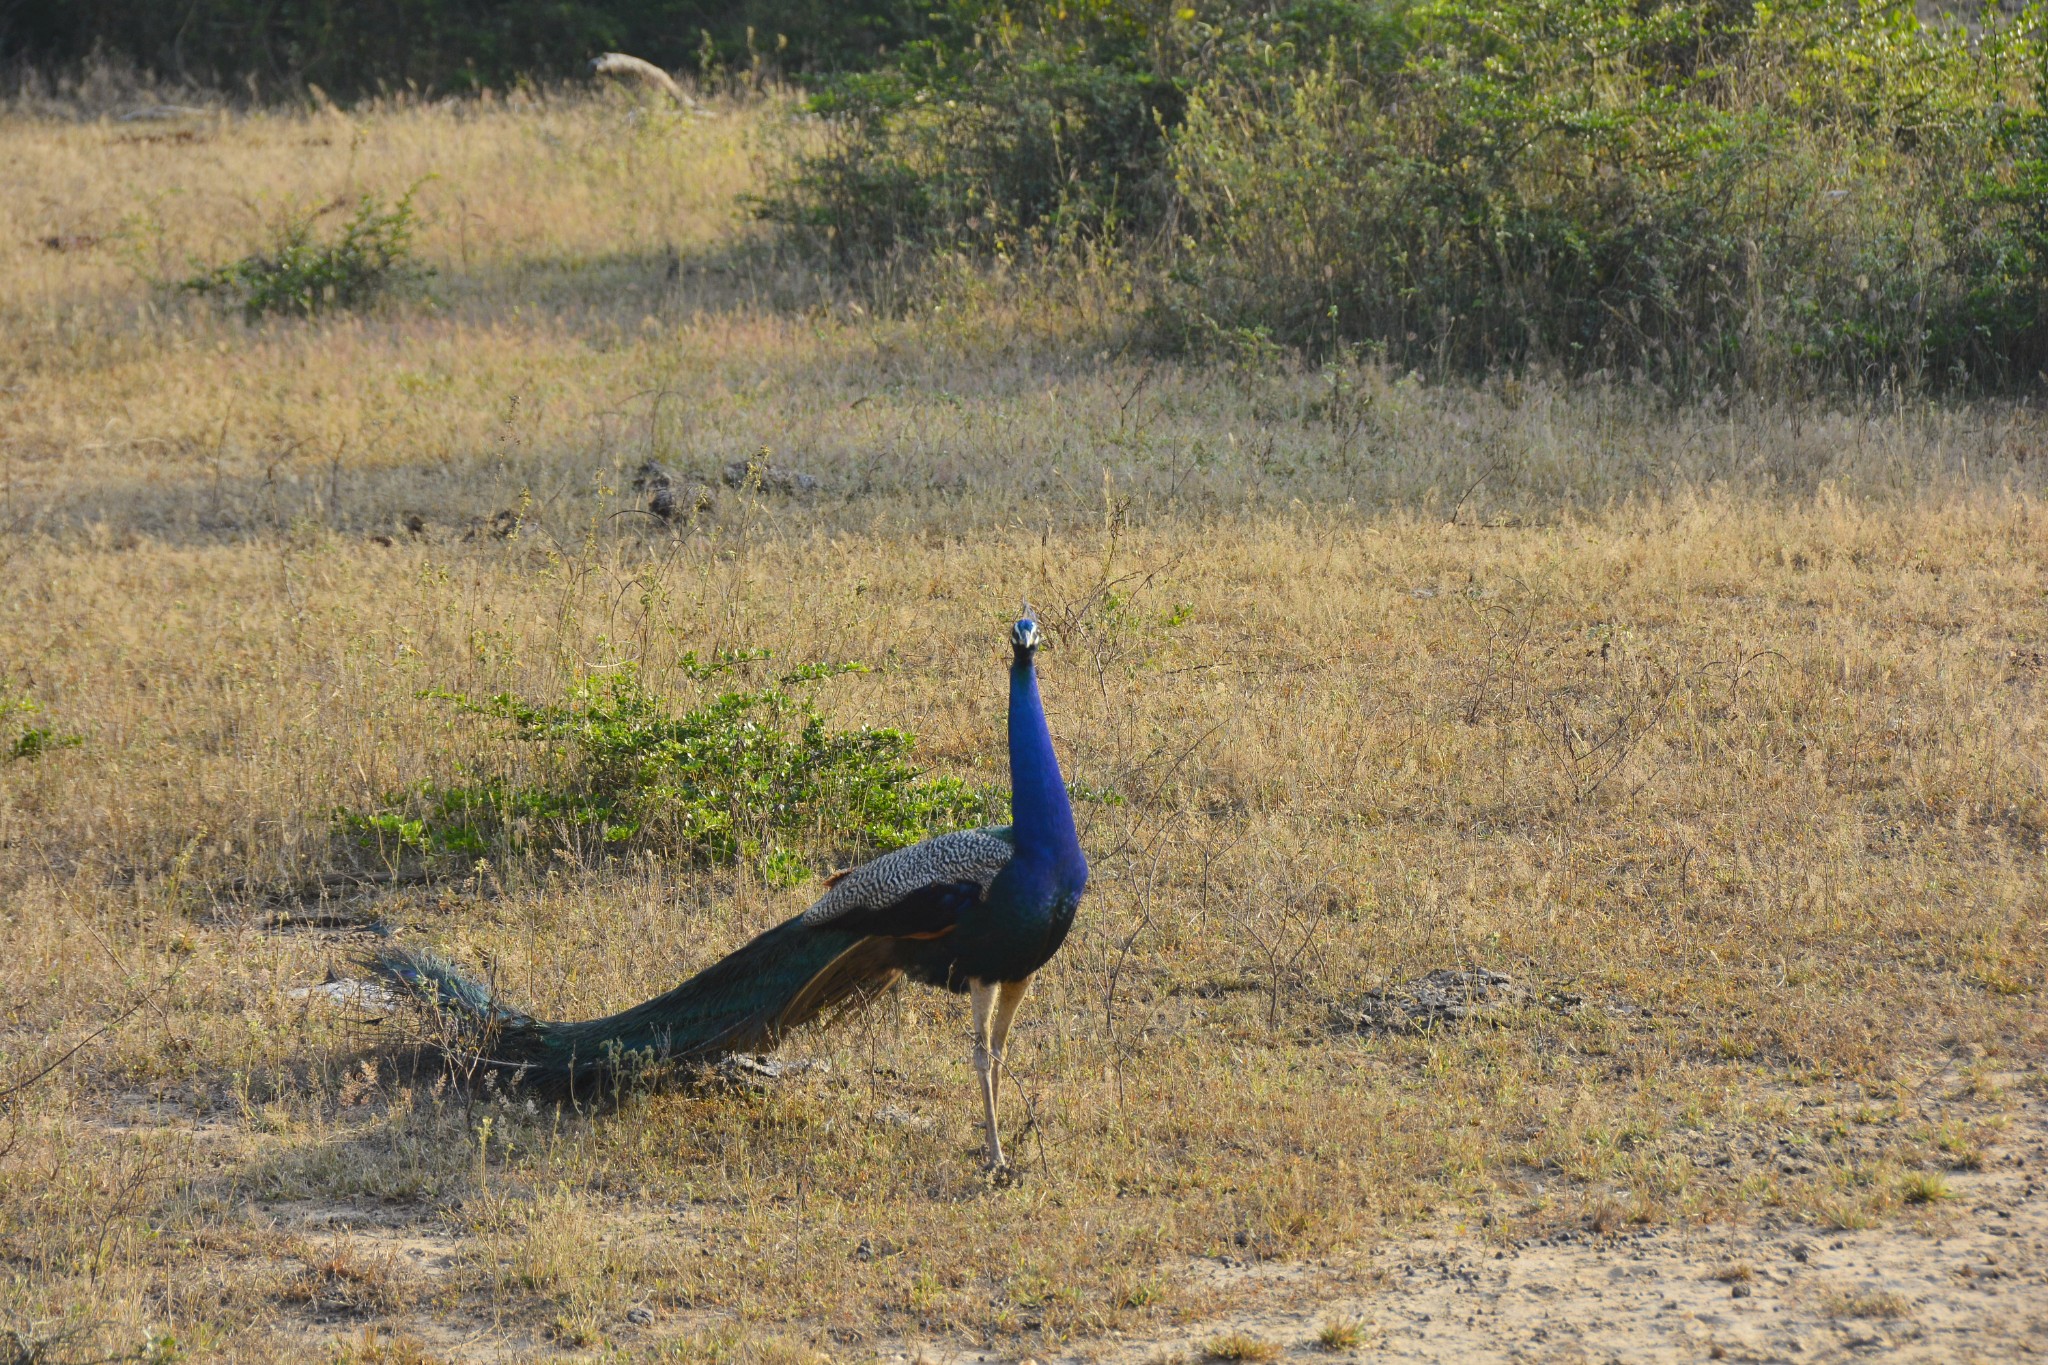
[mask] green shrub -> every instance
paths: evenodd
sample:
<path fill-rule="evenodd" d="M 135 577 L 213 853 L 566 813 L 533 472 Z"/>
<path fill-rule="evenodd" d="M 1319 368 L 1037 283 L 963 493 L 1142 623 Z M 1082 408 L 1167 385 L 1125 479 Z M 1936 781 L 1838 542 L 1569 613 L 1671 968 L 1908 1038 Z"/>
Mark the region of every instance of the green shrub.
<path fill-rule="evenodd" d="M 1639 374 L 1687 387 L 1726 382 L 1932 385 L 2028 382 L 2048 356 L 2039 263 L 2006 244 L 2030 193 L 2013 179 L 2013 106 L 2030 98 L 2015 74 L 2040 53 L 2032 18 L 1991 26 L 1974 42 L 1959 28 L 1925 28 L 1904 5 L 1739 7 L 1703 0 L 1645 9 L 1619 0 L 1436 0 L 1408 11 L 1402 61 L 1328 45 L 1315 63 L 1243 62 L 1197 89 L 1171 152 L 1187 210 L 1185 249 L 1161 298 L 1160 317 L 1175 340 L 1252 327 L 1296 346 L 1365 340 L 1401 364 L 1472 370 L 1532 363 Z"/>
<path fill-rule="evenodd" d="M 646 688 L 630 664 L 574 683 L 560 703 L 535 704 L 505 694 L 480 700 L 444 690 L 424 693 L 482 721 L 503 723 L 512 739 L 540 750 L 529 771 L 516 775 L 500 772 L 388 794 L 377 811 L 337 813 L 343 828 L 390 853 L 504 855 L 563 848 L 590 850 L 652 849 L 674 857 L 716 863 L 751 862 L 778 885 L 807 877 L 813 861 L 866 856 L 991 818 L 1000 800 L 951 778 L 925 776 L 910 762 L 915 737 L 891 728 L 831 729 L 811 699 L 793 690 L 860 668 L 848 663 L 794 669 L 768 686 L 729 691 L 678 715 Z M 702 678 L 767 656 L 752 652 L 685 667 Z"/>
<path fill-rule="evenodd" d="M 833 129 L 826 149 L 800 159 L 786 182 L 759 204 L 764 217 L 821 234 L 841 256 L 886 251 L 902 245 L 961 245 L 1004 254 L 1030 241 L 1150 230 L 1163 221 L 1173 199 L 1164 139 L 1181 117 L 1184 86 L 1175 76 L 1194 31 L 1169 8 L 1111 0 L 1006 7 L 961 0 L 927 39 L 906 47 L 889 69 L 841 76 L 823 83 L 810 105 Z"/>
<path fill-rule="evenodd" d="M 0 750 L 10 760 L 36 760 L 56 749 L 78 747 L 84 743 L 82 736 L 60 732 L 46 725 L 29 724 L 13 730 L 11 739 L 5 731 L 0 731 Z M 24 696 L 10 697 L 0 692 L 0 720 L 10 716 L 31 716 L 39 714 L 43 708 L 31 698 Z"/>
<path fill-rule="evenodd" d="M 390 288 L 429 273 L 411 260 L 412 239 L 419 223 L 414 205 L 418 182 L 387 208 L 374 197 L 364 195 L 333 241 L 318 242 L 313 235 L 319 211 L 291 215 L 281 223 L 271 250 L 194 275 L 179 287 L 238 305 L 251 320 L 269 314 L 306 317 L 332 308 L 360 308 Z"/>
<path fill-rule="evenodd" d="M 2039 11 L 1984 18 L 1978 30 L 1922 23 L 1904 0 L 1793 0 L 1781 5 L 1690 0 L 1311 0 L 1274 10 L 1216 4 L 1185 8 L 1093 1 L 958 13 L 973 36 L 929 40 L 888 71 L 838 80 L 815 99 L 835 138 L 797 165 L 763 210 L 783 222 L 824 231 L 842 254 L 940 245 L 998 252 L 1090 235 L 1120 242 L 1153 271 L 1152 338 L 1167 348 L 1280 344 L 1313 352 L 1362 343 L 1399 365 L 1472 372 L 1531 365 L 1642 376 L 1673 387 L 1982 386 L 2028 384 L 2048 360 L 2048 160 Z"/>

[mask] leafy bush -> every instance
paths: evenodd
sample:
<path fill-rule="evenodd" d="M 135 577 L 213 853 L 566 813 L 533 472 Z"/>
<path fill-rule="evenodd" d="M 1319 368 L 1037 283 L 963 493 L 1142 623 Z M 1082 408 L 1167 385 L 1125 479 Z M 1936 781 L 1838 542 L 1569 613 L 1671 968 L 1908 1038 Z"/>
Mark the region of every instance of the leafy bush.
<path fill-rule="evenodd" d="M 308 316 L 333 308 L 357 308 L 402 282 L 419 278 L 428 272 L 411 261 L 412 239 L 418 223 L 414 202 L 418 182 L 386 209 L 375 197 L 364 196 L 332 242 L 320 243 L 313 237 L 318 211 L 289 216 L 280 227 L 273 249 L 190 277 L 179 287 L 239 305 L 250 320 L 269 314 Z"/>
<path fill-rule="evenodd" d="M 11 739 L 0 731 L 0 750 L 11 760 L 36 760 L 56 749 L 78 747 L 84 743 L 82 736 L 60 732 L 49 726 L 30 724 L 13 731 Z M 31 716 L 41 713 L 42 707 L 32 699 L 24 696 L 10 697 L 0 692 L 0 719 L 10 716 Z"/>
<path fill-rule="evenodd" d="M 559 703 L 535 704 L 505 694 L 479 700 L 448 691 L 426 692 L 466 715 L 506 724 L 512 739 L 541 749 L 533 775 L 492 774 L 453 784 L 425 783 L 408 792 L 389 794 L 376 812 L 339 812 L 342 825 L 367 842 L 412 853 L 504 854 L 562 848 L 651 848 L 676 857 L 722 863 L 749 860 L 779 884 L 803 879 L 813 857 L 860 856 L 910 844 L 937 832 L 979 823 L 992 816 L 999 799 L 951 778 L 922 775 L 910 761 L 915 737 L 888 727 L 831 730 L 811 699 L 792 690 L 861 668 L 850 664 L 820 664 L 789 671 L 769 686 L 730 691 L 675 715 L 629 664 L 576 682 Z M 767 657 L 750 652 L 685 667 L 704 678 Z"/>
<path fill-rule="evenodd" d="M 1180 119 L 1185 90 L 1172 74 L 1182 55 L 1168 51 L 1186 28 L 1152 24 L 1147 7 L 1095 0 L 1014 9 L 962 0 L 886 70 L 845 75 L 824 82 L 810 105 L 834 130 L 825 150 L 801 159 L 787 181 L 759 205 L 765 218 L 821 233 L 841 255 L 890 249 L 899 244 L 969 244 L 995 253 L 1014 250 L 1026 240 L 1148 230 L 1162 221 L 1173 196 L 1165 152 L 1165 135 Z"/>
<path fill-rule="evenodd" d="M 1932 385 L 2029 382 L 2048 356 L 2042 273 L 2009 243 L 2038 193 L 2016 182 L 2007 129 L 2028 91 L 2014 76 L 2040 53 L 2033 21 L 1990 25 L 1980 37 L 1922 26 L 1909 7 L 1883 3 L 1731 7 L 1719 0 L 1684 0 L 1649 11 L 1621 0 L 1434 0 L 1408 11 L 1400 64 L 1330 44 L 1312 65 L 1247 62 L 1204 83 L 1171 150 L 1187 210 L 1187 248 L 1163 297 L 1162 317 L 1184 338 L 1249 326 L 1299 346 L 1365 340 L 1404 364 L 1475 370 L 1540 361 L 1571 371 L 1618 369 L 1689 387 L 1722 382 Z"/>
<path fill-rule="evenodd" d="M 1984 19 L 1979 31 L 1923 24 L 1903 0 L 1791 0 L 1781 5 L 1675 0 L 1305 0 L 1283 9 L 1088 1 L 957 12 L 968 34 L 932 37 L 885 71 L 835 81 L 814 99 L 836 138 L 799 164 L 763 209 L 779 221 L 824 231 L 841 252 L 888 251 L 906 244 L 1000 252 L 1090 234 L 1121 242 L 1155 269 L 1154 339 L 1170 347 L 1275 342 L 1312 351 L 1363 343 L 1399 364 L 1472 371 L 1529 365 L 1641 374 L 1676 387 L 2027 384 L 2048 360 L 2048 157 L 2039 12 Z"/>

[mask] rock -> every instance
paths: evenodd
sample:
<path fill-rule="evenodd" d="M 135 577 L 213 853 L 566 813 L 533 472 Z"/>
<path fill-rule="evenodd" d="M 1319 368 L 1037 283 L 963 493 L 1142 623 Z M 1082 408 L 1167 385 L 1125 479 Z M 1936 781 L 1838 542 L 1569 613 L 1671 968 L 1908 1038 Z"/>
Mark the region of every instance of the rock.
<path fill-rule="evenodd" d="M 709 510 L 715 502 L 715 489 L 699 480 L 681 478 L 654 459 L 648 459 L 636 470 L 632 479 L 632 488 L 647 493 L 647 510 L 662 521 L 670 521 L 680 516 L 697 514 Z"/>
<path fill-rule="evenodd" d="M 1505 974 L 1484 969 L 1439 969 L 1397 985 L 1368 990 L 1352 1005 L 1333 1005 L 1333 1025 L 1341 1031 L 1412 1033 L 1475 1021 L 1499 1024 L 1507 1022 L 1503 1015 L 1512 1007 L 1539 1005 L 1566 1015 L 1594 1007 L 1612 1018 L 1647 1018 L 1647 1012 L 1625 1002 L 1594 1002 L 1582 993 L 1560 989 L 1532 989 Z"/>
<path fill-rule="evenodd" d="M 709 1088 L 758 1092 L 779 1081 L 810 1072 L 828 1070 L 827 1064 L 819 1061 L 788 1061 L 746 1053 L 731 1053 L 707 1064 L 699 1071 L 699 1083 Z"/>
<path fill-rule="evenodd" d="M 822 487 L 821 482 L 812 475 L 774 464 L 769 459 L 769 453 L 765 448 L 754 457 L 728 463 L 723 470 L 723 480 L 731 488 L 789 495 L 814 493 Z"/>
<path fill-rule="evenodd" d="M 626 1313 L 626 1321 L 634 1325 L 643 1327 L 652 1325 L 655 1320 L 655 1315 L 650 1309 L 644 1306 L 635 1306 Z"/>
<path fill-rule="evenodd" d="M 932 1119 L 914 1114 L 899 1106 L 888 1105 L 875 1110 L 870 1117 L 872 1122 L 911 1131 L 932 1131 L 936 1125 Z"/>
<path fill-rule="evenodd" d="M 711 508 L 715 501 L 715 493 L 711 486 L 695 481 L 682 484 L 665 483 L 651 490 L 648 500 L 648 511 L 663 521 L 670 521 L 682 516 L 701 514 Z"/>
<path fill-rule="evenodd" d="M 1336 1010 L 1340 1024 L 1356 1031 L 1414 1033 L 1466 1021 L 1487 1009 L 1525 999 L 1529 993 L 1505 974 L 1484 969 L 1462 970 L 1440 969 L 1397 986 L 1367 991 L 1353 1008 Z"/>
<path fill-rule="evenodd" d="M 592 77 L 606 77 L 631 81 L 666 94 L 679 106 L 690 109 L 696 102 L 683 92 L 669 73 L 648 61 L 630 54 L 606 52 L 588 61 L 587 70 Z"/>
<path fill-rule="evenodd" d="M 381 1018 L 397 1007 L 398 1000 L 394 993 L 382 984 L 372 980 L 353 978 L 339 978 L 331 974 L 327 980 L 317 985 L 296 988 L 289 992 L 290 998 L 330 1006 L 361 1016 Z"/>
<path fill-rule="evenodd" d="M 518 512 L 508 509 L 500 509 L 487 520 L 480 519 L 473 522 L 463 538 L 467 540 L 475 540 L 481 535 L 487 534 L 493 538 L 508 539 L 519 530 L 523 519 Z"/>

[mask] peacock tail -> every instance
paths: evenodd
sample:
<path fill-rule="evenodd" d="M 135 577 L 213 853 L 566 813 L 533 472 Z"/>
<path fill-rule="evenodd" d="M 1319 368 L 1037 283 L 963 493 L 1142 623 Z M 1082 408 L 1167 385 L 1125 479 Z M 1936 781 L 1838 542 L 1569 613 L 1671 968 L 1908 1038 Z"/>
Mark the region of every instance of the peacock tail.
<path fill-rule="evenodd" d="M 438 957 L 404 948 L 386 949 L 367 964 L 374 973 L 426 1005 L 450 1027 L 457 1047 L 544 1094 L 577 1097 L 603 1092 L 621 1079 L 658 1083 L 729 1053 L 773 1050 L 788 1032 L 841 1005 L 858 1006 L 905 976 L 953 989 L 965 989 L 939 944 L 964 909 L 978 901 L 1014 852 L 1007 827 L 948 834 L 884 856 L 841 876 L 811 908 L 763 933 L 668 992 L 620 1013 L 584 1022 L 542 1022 L 498 1000 L 491 990 Z"/>

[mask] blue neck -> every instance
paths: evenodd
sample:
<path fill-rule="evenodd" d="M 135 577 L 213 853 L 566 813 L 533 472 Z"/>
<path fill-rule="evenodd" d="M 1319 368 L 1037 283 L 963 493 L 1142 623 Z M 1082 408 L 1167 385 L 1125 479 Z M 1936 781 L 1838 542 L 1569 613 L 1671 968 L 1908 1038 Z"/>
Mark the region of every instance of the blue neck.
<path fill-rule="evenodd" d="M 1014 839 L 1021 856 L 1053 866 L 1084 881 L 1087 869 L 1078 842 L 1070 800 L 1054 753 L 1030 655 L 1019 650 L 1011 664 L 1008 739 L 1012 779 Z"/>

